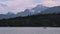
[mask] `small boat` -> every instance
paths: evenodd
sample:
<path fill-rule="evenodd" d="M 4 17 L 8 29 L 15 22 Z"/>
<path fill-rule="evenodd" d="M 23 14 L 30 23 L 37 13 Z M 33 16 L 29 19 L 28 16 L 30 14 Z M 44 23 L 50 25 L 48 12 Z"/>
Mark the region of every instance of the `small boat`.
<path fill-rule="evenodd" d="M 47 29 L 47 27 L 43 27 L 43 29 Z"/>

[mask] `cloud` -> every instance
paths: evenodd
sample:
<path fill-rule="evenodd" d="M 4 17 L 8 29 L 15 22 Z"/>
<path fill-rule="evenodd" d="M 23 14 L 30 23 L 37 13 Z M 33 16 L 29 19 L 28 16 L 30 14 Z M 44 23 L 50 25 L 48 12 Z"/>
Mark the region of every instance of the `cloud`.
<path fill-rule="evenodd" d="M 11 1 L 13 0 L 0 0 L 0 2 L 6 2 Z"/>
<path fill-rule="evenodd" d="M 5 10 L 16 13 L 17 12 L 19 12 L 27 8 L 29 8 L 33 7 L 37 5 L 37 3 L 32 1 L 33 0 L 13 0 L 15 1 L 5 2 L 0 2 L 1 3 L 8 5 L 7 9 L 3 10 L 5 11 Z M 4 8 L 4 7 L 3 6 L 3 8 Z"/>
<path fill-rule="evenodd" d="M 51 7 L 54 6 L 58 6 L 59 5 L 58 2 L 51 0 L 46 0 L 42 2 L 43 5 Z"/>
<path fill-rule="evenodd" d="M 60 3 L 59 0 L 58 1 L 57 0 L 12 0 L 7 2 L 0 2 L 0 6 L 1 4 L 4 6 L 0 7 L 0 9 L 2 8 L 2 10 L 0 10 L 0 14 L 2 12 L 2 13 L 13 12 L 15 13 L 23 11 L 25 9 L 27 8 L 35 7 L 36 5 L 41 4 L 45 5 L 46 6 L 52 7 L 52 6 L 57 6 L 57 5 L 60 5 Z M 7 1 L 7 0 L 6 0 Z M 5 7 L 4 7 L 5 6 Z"/>

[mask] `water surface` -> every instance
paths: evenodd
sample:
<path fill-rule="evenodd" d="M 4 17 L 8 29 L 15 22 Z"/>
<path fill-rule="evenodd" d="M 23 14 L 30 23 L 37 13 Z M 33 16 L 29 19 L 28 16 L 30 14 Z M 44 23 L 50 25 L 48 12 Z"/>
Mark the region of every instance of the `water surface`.
<path fill-rule="evenodd" d="M 48 27 L 47 28 L 41 27 L 0 27 L 0 34 L 60 34 L 60 28 L 56 28 Z"/>

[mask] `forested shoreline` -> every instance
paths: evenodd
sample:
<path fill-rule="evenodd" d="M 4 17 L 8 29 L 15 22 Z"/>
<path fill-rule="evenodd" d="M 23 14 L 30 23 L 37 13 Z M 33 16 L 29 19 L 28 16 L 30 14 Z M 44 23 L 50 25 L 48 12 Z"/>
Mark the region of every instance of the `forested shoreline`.
<path fill-rule="evenodd" d="M 0 19 L 0 27 L 60 27 L 60 14 L 37 14 L 39 15 L 35 15 L 22 17 L 21 16 L 19 17 L 7 19 Z"/>

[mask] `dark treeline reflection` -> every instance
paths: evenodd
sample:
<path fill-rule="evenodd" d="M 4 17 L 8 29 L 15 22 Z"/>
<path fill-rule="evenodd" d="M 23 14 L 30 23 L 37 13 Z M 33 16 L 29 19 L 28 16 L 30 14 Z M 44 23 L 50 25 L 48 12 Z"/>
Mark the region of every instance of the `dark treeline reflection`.
<path fill-rule="evenodd" d="M 39 15 L 35 15 L 23 17 L 19 17 L 7 19 L 4 19 L 0 20 L 0 27 L 60 27 L 60 14 L 37 14 Z"/>

